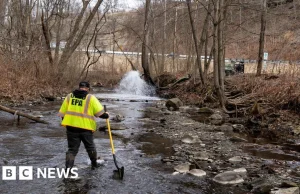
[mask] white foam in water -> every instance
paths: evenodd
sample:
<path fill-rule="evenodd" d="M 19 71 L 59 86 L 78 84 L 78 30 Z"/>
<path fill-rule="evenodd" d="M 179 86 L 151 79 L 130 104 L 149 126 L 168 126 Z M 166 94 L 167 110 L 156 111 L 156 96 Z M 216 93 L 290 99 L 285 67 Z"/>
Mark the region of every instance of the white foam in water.
<path fill-rule="evenodd" d="M 137 71 L 131 71 L 127 73 L 126 73 L 122 79 L 117 89 L 116 90 L 117 93 L 126 94 L 136 95 L 145 96 L 150 96 L 155 95 L 155 89 L 154 87 L 147 84 L 140 76 L 141 76 L 139 72 Z"/>

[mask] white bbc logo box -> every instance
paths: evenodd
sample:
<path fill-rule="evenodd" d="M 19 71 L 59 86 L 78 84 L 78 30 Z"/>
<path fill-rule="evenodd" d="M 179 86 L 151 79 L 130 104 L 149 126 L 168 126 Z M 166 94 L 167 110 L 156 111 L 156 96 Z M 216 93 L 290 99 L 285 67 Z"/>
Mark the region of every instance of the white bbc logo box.
<path fill-rule="evenodd" d="M 17 180 L 17 167 L 15 166 L 2 166 L 2 180 Z M 19 174 L 18 180 L 33 180 L 33 167 L 31 166 L 19 166 L 18 170 Z"/>

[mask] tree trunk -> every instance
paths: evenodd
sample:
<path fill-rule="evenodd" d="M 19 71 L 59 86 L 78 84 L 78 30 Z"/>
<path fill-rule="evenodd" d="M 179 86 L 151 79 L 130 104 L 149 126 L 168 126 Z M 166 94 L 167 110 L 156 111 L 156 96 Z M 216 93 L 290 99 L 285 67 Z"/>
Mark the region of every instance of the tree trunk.
<path fill-rule="evenodd" d="M 261 0 L 263 1 L 261 13 L 261 27 L 260 36 L 259 45 L 258 62 L 256 76 L 260 76 L 262 72 L 262 67 L 264 51 L 264 40 L 265 36 L 266 20 L 266 0 Z"/>
<path fill-rule="evenodd" d="M 11 109 L 4 106 L 0 105 L 0 110 L 2 110 L 6 112 L 8 112 L 12 114 L 16 114 L 17 115 L 22 116 L 35 121 L 41 123 L 47 124 L 49 123 L 38 118 L 28 114 L 21 112 L 20 112 L 16 110 Z"/>
<path fill-rule="evenodd" d="M 62 20 L 62 16 L 61 16 L 63 13 L 63 5 L 58 5 L 58 6 L 57 10 L 59 14 L 60 15 L 56 16 L 57 23 L 56 30 L 56 44 L 54 58 L 54 62 L 57 66 L 57 64 L 59 60 L 60 43 L 61 39 L 61 34 Z"/>
<path fill-rule="evenodd" d="M 196 32 L 194 25 L 194 21 L 192 16 L 191 5 L 191 0 L 186 0 L 187 5 L 188 9 L 189 16 L 190 20 L 191 27 L 192 29 L 192 33 L 194 41 L 195 48 L 196 54 L 196 61 L 198 66 L 201 82 L 203 84 L 205 84 L 205 79 L 204 81 L 203 75 L 201 61 L 201 57 L 198 46 Z"/>
<path fill-rule="evenodd" d="M 51 52 L 50 41 L 50 37 L 49 32 L 48 25 L 47 21 L 44 20 L 44 12 L 42 11 L 41 21 L 42 25 L 43 34 L 45 39 L 46 51 L 48 58 L 49 61 L 52 67 L 53 67 L 53 58 Z"/>
<path fill-rule="evenodd" d="M 204 47 L 205 49 L 205 50 L 204 73 L 203 78 L 206 83 L 207 71 L 208 68 L 207 63 L 207 52 L 208 36 L 208 27 L 209 17 L 211 13 L 210 11 L 211 9 L 211 5 L 212 5 L 209 0 L 208 4 L 207 11 L 207 13 L 204 21 L 203 28 L 201 34 L 201 36 L 199 46 L 199 51 L 201 56 Z"/>
<path fill-rule="evenodd" d="M 166 18 L 167 20 L 166 15 L 166 11 L 167 13 L 166 6 L 166 0 L 164 0 L 164 16 L 163 31 L 163 35 L 162 50 L 162 59 L 160 65 L 160 73 L 161 75 L 164 71 L 165 65 L 165 55 L 166 39 L 166 24 L 167 26 L 166 21 L 167 23 Z"/>
<path fill-rule="evenodd" d="M 222 43 L 223 42 L 221 34 L 222 29 L 221 24 L 222 22 L 220 21 L 222 12 L 220 9 L 224 7 L 223 4 L 223 0 L 215 0 L 214 3 L 214 34 L 213 32 L 214 56 L 214 83 L 215 89 L 217 93 L 221 107 L 225 108 L 225 103 L 226 101 L 224 92 L 224 88 L 222 88 L 222 83 L 220 82 L 224 82 L 224 78 L 222 78 L 222 74 L 221 71 L 226 71 L 222 67 L 222 63 L 221 58 L 223 58 Z"/>
<path fill-rule="evenodd" d="M 72 29 L 68 39 L 64 50 L 58 63 L 58 69 L 59 77 L 61 77 L 61 75 L 65 66 L 68 62 L 71 56 L 77 47 L 80 43 L 85 34 L 87 29 L 98 10 L 103 1 L 104 0 L 98 0 L 92 10 L 83 24 L 83 25 L 80 29 L 80 23 L 82 22 L 84 14 L 88 6 L 89 2 L 90 1 L 83 1 L 83 6 L 80 13 L 75 22 L 73 29 Z"/>
<path fill-rule="evenodd" d="M 219 7 L 218 16 L 219 20 L 218 31 L 218 57 L 219 81 L 222 93 L 222 97 L 224 94 L 224 79 L 225 75 L 224 52 L 224 41 L 223 37 L 224 25 L 224 11 L 225 9 L 224 0 L 219 0 Z"/>
<path fill-rule="evenodd" d="M 151 0 L 146 0 L 145 8 L 145 12 L 144 29 L 143 37 L 142 48 L 142 55 L 141 59 L 142 65 L 144 72 L 144 77 L 146 82 L 152 85 L 154 85 L 154 83 L 150 75 L 150 70 L 148 60 L 147 43 L 148 45 L 148 32 L 149 26 L 148 22 L 150 6 Z"/>

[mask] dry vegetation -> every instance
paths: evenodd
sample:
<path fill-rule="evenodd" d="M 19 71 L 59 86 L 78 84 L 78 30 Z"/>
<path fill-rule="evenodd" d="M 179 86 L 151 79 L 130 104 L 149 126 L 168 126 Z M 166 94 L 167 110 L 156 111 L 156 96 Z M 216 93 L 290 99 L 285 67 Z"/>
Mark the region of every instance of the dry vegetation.
<path fill-rule="evenodd" d="M 64 81 L 58 82 L 56 77 L 53 73 L 53 70 L 47 60 L 45 60 L 41 57 L 28 57 L 27 59 L 17 60 L 3 56 L 0 59 L 1 78 L 0 87 L 0 103 L 13 103 L 31 101 L 39 101 L 46 97 L 62 96 L 74 88 L 77 87 L 79 74 L 83 67 L 87 58 L 83 52 L 81 53 L 75 53 L 70 62 L 71 66 L 66 66 L 64 72 Z M 130 66 L 123 56 L 114 56 L 114 66 L 112 67 L 112 55 L 103 55 L 97 63 L 90 67 L 86 80 L 90 81 L 92 84 L 101 83 L 106 86 L 111 86 L 118 83 L 124 73 L 130 70 Z M 114 77 L 110 75 L 114 73 Z"/>
<path fill-rule="evenodd" d="M 300 112 L 300 83 L 299 74 L 294 72 L 293 74 L 288 73 L 282 74 L 265 74 L 259 78 L 252 73 L 234 75 L 226 78 L 225 83 L 225 91 L 227 98 L 227 105 L 229 109 L 237 110 L 239 114 L 244 116 L 249 115 L 254 104 L 258 102 L 262 109 L 264 114 L 271 113 L 284 109 L 291 110 L 296 112 Z M 211 84 L 204 86 L 192 79 L 188 81 L 177 85 L 166 91 L 162 90 L 161 95 L 168 97 L 178 97 L 183 100 L 187 104 L 193 104 L 201 106 L 206 106 L 212 103 L 211 106 L 216 106 L 215 103 L 218 103 L 216 94 Z"/>

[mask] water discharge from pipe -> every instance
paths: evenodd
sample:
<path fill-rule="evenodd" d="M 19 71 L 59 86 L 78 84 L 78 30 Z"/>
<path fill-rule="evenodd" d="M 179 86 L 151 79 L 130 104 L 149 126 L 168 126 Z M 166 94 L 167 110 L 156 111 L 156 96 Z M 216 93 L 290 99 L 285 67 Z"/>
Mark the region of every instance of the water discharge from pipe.
<path fill-rule="evenodd" d="M 117 93 L 125 94 L 129 94 L 145 96 L 151 96 L 155 95 L 155 87 L 150 85 L 146 83 L 144 79 L 142 79 L 140 73 L 137 71 L 131 71 L 127 73 L 126 73 L 120 82 L 120 83 L 116 90 Z"/>

